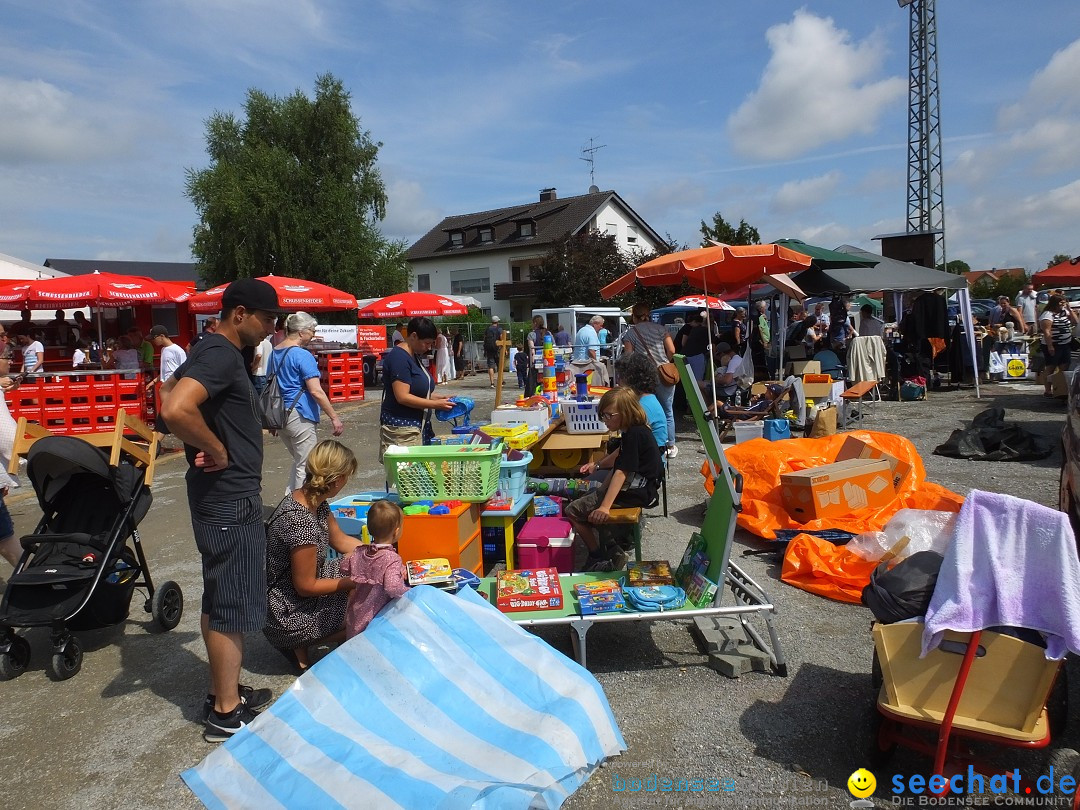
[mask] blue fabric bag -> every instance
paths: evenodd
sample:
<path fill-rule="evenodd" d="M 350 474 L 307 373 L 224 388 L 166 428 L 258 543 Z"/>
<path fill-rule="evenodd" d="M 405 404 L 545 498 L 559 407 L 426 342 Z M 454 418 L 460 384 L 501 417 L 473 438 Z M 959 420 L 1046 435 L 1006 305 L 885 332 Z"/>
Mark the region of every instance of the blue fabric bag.
<path fill-rule="evenodd" d="M 764 419 L 763 436 L 766 440 L 773 441 L 787 439 L 791 438 L 790 424 L 787 419 L 776 418 Z"/>
<path fill-rule="evenodd" d="M 625 600 L 635 610 L 647 612 L 660 612 L 681 607 L 686 602 L 686 595 L 683 589 L 677 586 L 663 585 L 628 586 L 624 585 L 622 589 Z"/>

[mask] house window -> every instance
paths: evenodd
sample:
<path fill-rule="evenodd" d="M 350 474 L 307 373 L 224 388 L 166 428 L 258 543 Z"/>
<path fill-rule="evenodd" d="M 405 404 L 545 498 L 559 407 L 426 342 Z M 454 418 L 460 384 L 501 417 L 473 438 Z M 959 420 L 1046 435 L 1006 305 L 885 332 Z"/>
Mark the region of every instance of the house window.
<path fill-rule="evenodd" d="M 430 291 L 430 274 L 418 274 L 416 277 L 416 287 L 418 291 Z"/>
<path fill-rule="evenodd" d="M 451 247 L 455 248 L 462 247 L 464 243 L 464 233 L 461 231 L 452 231 L 450 234 Z"/>
<path fill-rule="evenodd" d="M 494 237 L 494 232 L 492 227 L 483 227 L 479 229 L 479 236 L 481 243 L 489 243 L 493 241 Z"/>
<path fill-rule="evenodd" d="M 611 236 L 616 237 L 618 233 L 618 229 L 617 224 L 613 223 L 607 223 L 605 231 L 606 234 Z"/>
<path fill-rule="evenodd" d="M 516 283 L 521 281 L 521 270 L 520 266 L 515 265 L 511 267 L 511 280 Z"/>
<path fill-rule="evenodd" d="M 480 277 L 453 279 L 451 281 L 451 294 L 455 295 L 460 294 L 465 294 L 484 293 L 490 291 L 490 281 L 488 276 Z"/>
<path fill-rule="evenodd" d="M 519 237 L 524 238 L 532 238 L 535 234 L 534 222 L 521 222 L 519 225 Z"/>
<path fill-rule="evenodd" d="M 632 244 L 636 244 L 638 236 L 638 230 L 636 226 L 628 225 L 627 228 L 627 234 L 626 239 L 627 243 Z"/>

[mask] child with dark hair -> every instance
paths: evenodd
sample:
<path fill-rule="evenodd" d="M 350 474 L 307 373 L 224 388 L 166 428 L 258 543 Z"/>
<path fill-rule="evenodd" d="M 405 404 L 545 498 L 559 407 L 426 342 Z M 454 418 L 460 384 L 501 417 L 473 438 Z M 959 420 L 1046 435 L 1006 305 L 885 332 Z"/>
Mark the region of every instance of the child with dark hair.
<path fill-rule="evenodd" d="M 393 599 L 401 596 L 410 588 L 405 582 L 405 565 L 397 550 L 397 544 L 401 536 L 404 516 L 400 507 L 391 500 L 380 500 L 372 504 L 367 514 L 367 526 L 371 539 L 371 544 L 358 546 L 340 565 L 342 575 L 350 578 L 354 587 L 349 597 L 345 620 L 347 638 L 351 638 L 364 630 L 381 609 Z"/>
<path fill-rule="evenodd" d="M 517 375 L 518 388 L 523 389 L 526 384 L 529 365 L 529 356 L 524 347 L 524 344 L 519 344 L 514 359 L 514 365 Z"/>

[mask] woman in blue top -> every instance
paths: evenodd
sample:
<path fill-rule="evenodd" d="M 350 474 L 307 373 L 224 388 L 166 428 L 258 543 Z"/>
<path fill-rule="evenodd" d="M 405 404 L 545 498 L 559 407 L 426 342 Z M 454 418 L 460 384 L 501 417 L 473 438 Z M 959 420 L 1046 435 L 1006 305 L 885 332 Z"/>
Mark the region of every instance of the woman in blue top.
<path fill-rule="evenodd" d="M 305 478 L 305 470 L 308 456 L 317 443 L 316 428 L 320 419 L 320 411 L 324 411 L 332 421 L 333 436 L 340 436 L 345 428 L 321 385 L 319 368 L 315 357 L 306 347 L 315 336 L 317 321 L 306 312 L 296 312 L 285 320 L 286 337 L 275 347 L 268 365 L 268 375 L 276 375 L 285 406 L 289 411 L 286 425 L 277 432 L 292 457 L 294 466 L 290 479 L 286 485 L 286 494 L 302 488 Z"/>
<path fill-rule="evenodd" d="M 427 317 L 414 317 L 407 324 L 404 340 L 393 348 L 383 359 L 382 371 L 384 380 L 384 390 L 380 413 L 380 444 L 379 461 L 389 445 L 418 446 L 434 434 L 430 421 L 429 410 L 448 410 L 454 407 L 447 396 L 434 394 L 435 381 L 419 359 L 432 351 L 437 335 L 435 324 Z"/>
<path fill-rule="evenodd" d="M 668 441 L 666 414 L 655 393 L 659 381 L 656 367 L 647 356 L 638 352 L 623 353 L 615 363 L 615 369 L 619 384 L 631 388 L 638 396 L 640 405 L 645 413 L 648 425 L 660 449 L 666 448 Z"/>

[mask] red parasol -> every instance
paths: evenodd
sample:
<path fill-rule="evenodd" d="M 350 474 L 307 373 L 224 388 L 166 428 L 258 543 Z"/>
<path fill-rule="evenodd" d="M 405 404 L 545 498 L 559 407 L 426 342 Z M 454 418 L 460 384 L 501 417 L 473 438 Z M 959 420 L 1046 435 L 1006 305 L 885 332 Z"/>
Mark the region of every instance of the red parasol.
<path fill-rule="evenodd" d="M 425 292 L 406 292 L 378 299 L 363 306 L 359 313 L 360 318 L 387 318 L 424 316 L 435 317 L 467 314 L 468 308 L 462 303 L 441 295 Z"/>
<path fill-rule="evenodd" d="M 274 287 L 280 307 L 287 310 L 311 312 L 348 310 L 357 308 L 357 300 L 353 295 L 321 283 L 283 276 L 268 275 L 259 278 Z M 201 313 L 218 313 L 222 307 L 222 295 L 229 284 L 225 283 L 192 296 L 188 303 L 190 312 Z"/>
<path fill-rule="evenodd" d="M 104 307 L 122 307 L 138 304 L 168 303 L 183 300 L 187 293 L 176 285 L 169 285 L 144 277 L 95 272 L 91 274 L 58 277 L 14 282 L 0 287 L 0 308 L 33 310 L 87 306 Z"/>
<path fill-rule="evenodd" d="M 684 306 L 702 309 L 731 310 L 735 309 L 726 301 L 713 296 L 694 295 L 690 295 L 681 297 L 669 302 L 668 306 Z"/>
<path fill-rule="evenodd" d="M 1034 274 L 1032 278 L 1033 285 L 1043 288 L 1058 286 L 1072 286 L 1080 283 L 1080 255 L 1066 260 Z"/>

